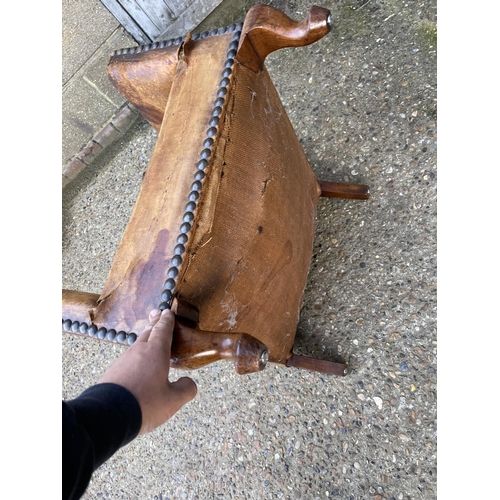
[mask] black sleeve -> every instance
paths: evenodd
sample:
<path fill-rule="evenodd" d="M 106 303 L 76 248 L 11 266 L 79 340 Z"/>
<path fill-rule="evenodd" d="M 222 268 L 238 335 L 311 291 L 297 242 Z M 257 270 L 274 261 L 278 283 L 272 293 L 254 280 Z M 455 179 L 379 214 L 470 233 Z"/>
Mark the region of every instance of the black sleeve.
<path fill-rule="evenodd" d="M 86 390 L 77 398 L 68 402 L 63 401 L 62 418 L 62 453 L 63 499 L 77 499 L 82 496 L 90 481 L 92 473 L 118 450 L 134 439 L 139 433 L 142 423 L 142 415 L 140 407 L 134 396 L 127 389 L 115 384 L 105 383 L 96 385 Z"/>

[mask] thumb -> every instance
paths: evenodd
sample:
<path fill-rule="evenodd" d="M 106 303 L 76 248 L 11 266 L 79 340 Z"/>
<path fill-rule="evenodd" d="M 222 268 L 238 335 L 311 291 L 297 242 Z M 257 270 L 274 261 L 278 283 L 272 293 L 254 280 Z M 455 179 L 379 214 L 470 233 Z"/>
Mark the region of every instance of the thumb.
<path fill-rule="evenodd" d="M 194 399 L 197 394 L 197 385 L 191 378 L 187 377 L 183 377 L 170 384 L 169 383 L 171 395 L 171 404 L 175 409 L 175 413 L 183 406 L 190 401 Z"/>
<path fill-rule="evenodd" d="M 175 317 L 171 310 L 167 309 L 162 311 L 161 315 L 151 330 L 151 332 L 147 340 L 154 343 L 159 343 L 164 349 L 168 349 L 169 353 L 172 343 L 173 331 L 175 323 Z"/>

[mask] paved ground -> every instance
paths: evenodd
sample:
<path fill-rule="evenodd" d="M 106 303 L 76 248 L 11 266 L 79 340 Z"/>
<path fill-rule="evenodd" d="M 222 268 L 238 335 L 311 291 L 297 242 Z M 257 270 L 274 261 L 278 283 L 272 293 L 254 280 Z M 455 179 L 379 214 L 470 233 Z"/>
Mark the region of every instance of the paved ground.
<path fill-rule="evenodd" d="M 76 169 L 74 165 L 67 173 L 68 162 L 78 155 L 88 162 L 82 150 L 102 129 L 114 116 L 119 115 L 126 101 L 110 82 L 106 73 L 106 68 L 111 52 L 125 46 L 135 46 L 136 44 L 132 37 L 128 35 L 100 0 L 85 0 L 76 2 L 68 0 L 62 0 L 62 7 L 62 159 L 63 171 L 70 179 Z M 101 146 L 105 143 L 98 140 Z M 113 131 L 118 133 L 120 129 Z"/>
<path fill-rule="evenodd" d="M 320 199 L 314 252 L 296 342 L 297 352 L 320 357 L 339 354 L 351 363 L 352 373 L 341 379 L 305 371 L 272 367 L 252 376 L 238 376 L 230 364 L 218 363 L 192 373 L 199 387 L 198 397 L 164 426 L 126 446 L 96 472 L 85 498 L 204 499 L 311 499 L 333 497 L 344 499 L 432 499 L 437 497 L 436 342 L 436 4 L 431 1 L 406 2 L 386 1 L 319 3 L 331 9 L 338 27 L 316 45 L 272 54 L 266 63 L 312 166 L 320 179 L 367 183 L 372 188 L 369 202 Z M 158 135 L 141 119 L 63 194 L 63 287 L 97 293 L 101 290 Z M 106 367 L 123 351 L 120 347 L 63 335 L 63 398 L 72 398 L 97 380 Z M 298 20 L 306 15 L 310 2 L 271 2 Z M 175 370 L 174 377 L 186 374 Z"/>

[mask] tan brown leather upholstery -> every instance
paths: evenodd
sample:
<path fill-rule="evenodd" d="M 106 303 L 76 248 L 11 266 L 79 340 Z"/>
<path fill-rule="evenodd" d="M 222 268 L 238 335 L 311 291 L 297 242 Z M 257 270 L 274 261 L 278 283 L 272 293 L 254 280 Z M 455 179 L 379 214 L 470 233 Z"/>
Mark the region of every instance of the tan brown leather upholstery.
<path fill-rule="evenodd" d="M 312 252 L 317 201 L 322 191 L 302 149 L 263 62 L 267 53 L 282 46 L 312 43 L 328 31 L 326 9 L 313 8 L 308 19 L 300 24 L 288 19 L 285 29 L 266 23 L 271 7 L 261 6 L 266 12 L 255 10 L 246 19 L 243 41 L 240 24 L 208 35 L 187 35 L 182 43 L 163 43 L 153 47 L 120 51 L 112 57 L 108 69 L 110 79 L 160 133 L 132 215 L 116 254 L 101 296 L 65 291 L 63 314 L 67 316 L 66 331 L 83 323 L 85 332 L 92 326 L 92 333 L 113 340 L 117 331 L 122 341 L 146 327 L 150 310 L 184 303 L 191 319 L 197 319 L 196 332 L 247 333 L 268 347 L 269 361 L 283 365 L 290 362 Z M 264 348 L 258 342 L 253 349 L 261 357 Z M 279 31 L 278 41 L 271 35 Z M 275 18 L 284 21 L 283 13 Z M 180 307 L 174 312 L 183 315 Z"/>

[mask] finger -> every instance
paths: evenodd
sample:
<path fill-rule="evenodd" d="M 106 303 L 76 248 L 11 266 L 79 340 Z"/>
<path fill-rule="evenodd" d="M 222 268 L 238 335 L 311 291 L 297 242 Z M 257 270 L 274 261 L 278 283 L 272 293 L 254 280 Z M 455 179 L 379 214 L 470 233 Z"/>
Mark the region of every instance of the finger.
<path fill-rule="evenodd" d="M 148 342 L 159 342 L 164 349 L 168 349 L 169 351 L 172 343 L 173 330 L 175 322 L 175 317 L 172 311 L 168 309 L 162 311 L 161 315 L 151 331 Z"/>
<path fill-rule="evenodd" d="M 158 309 L 153 309 L 149 314 L 149 320 L 150 322 L 154 321 L 156 322 L 159 318 L 161 314 L 161 311 Z"/>
<path fill-rule="evenodd" d="M 153 328 L 160 318 L 160 313 L 162 312 L 157 309 L 154 309 L 150 312 L 149 317 L 149 322 L 146 326 L 141 334 L 139 335 L 138 340 L 142 342 L 147 342 L 149 338 L 151 332 Z"/>
<path fill-rule="evenodd" d="M 170 391 L 170 401 L 171 407 L 175 413 L 181 409 L 184 405 L 195 398 L 197 394 L 197 385 L 191 378 L 187 377 L 182 377 L 175 382 L 169 383 Z"/>

